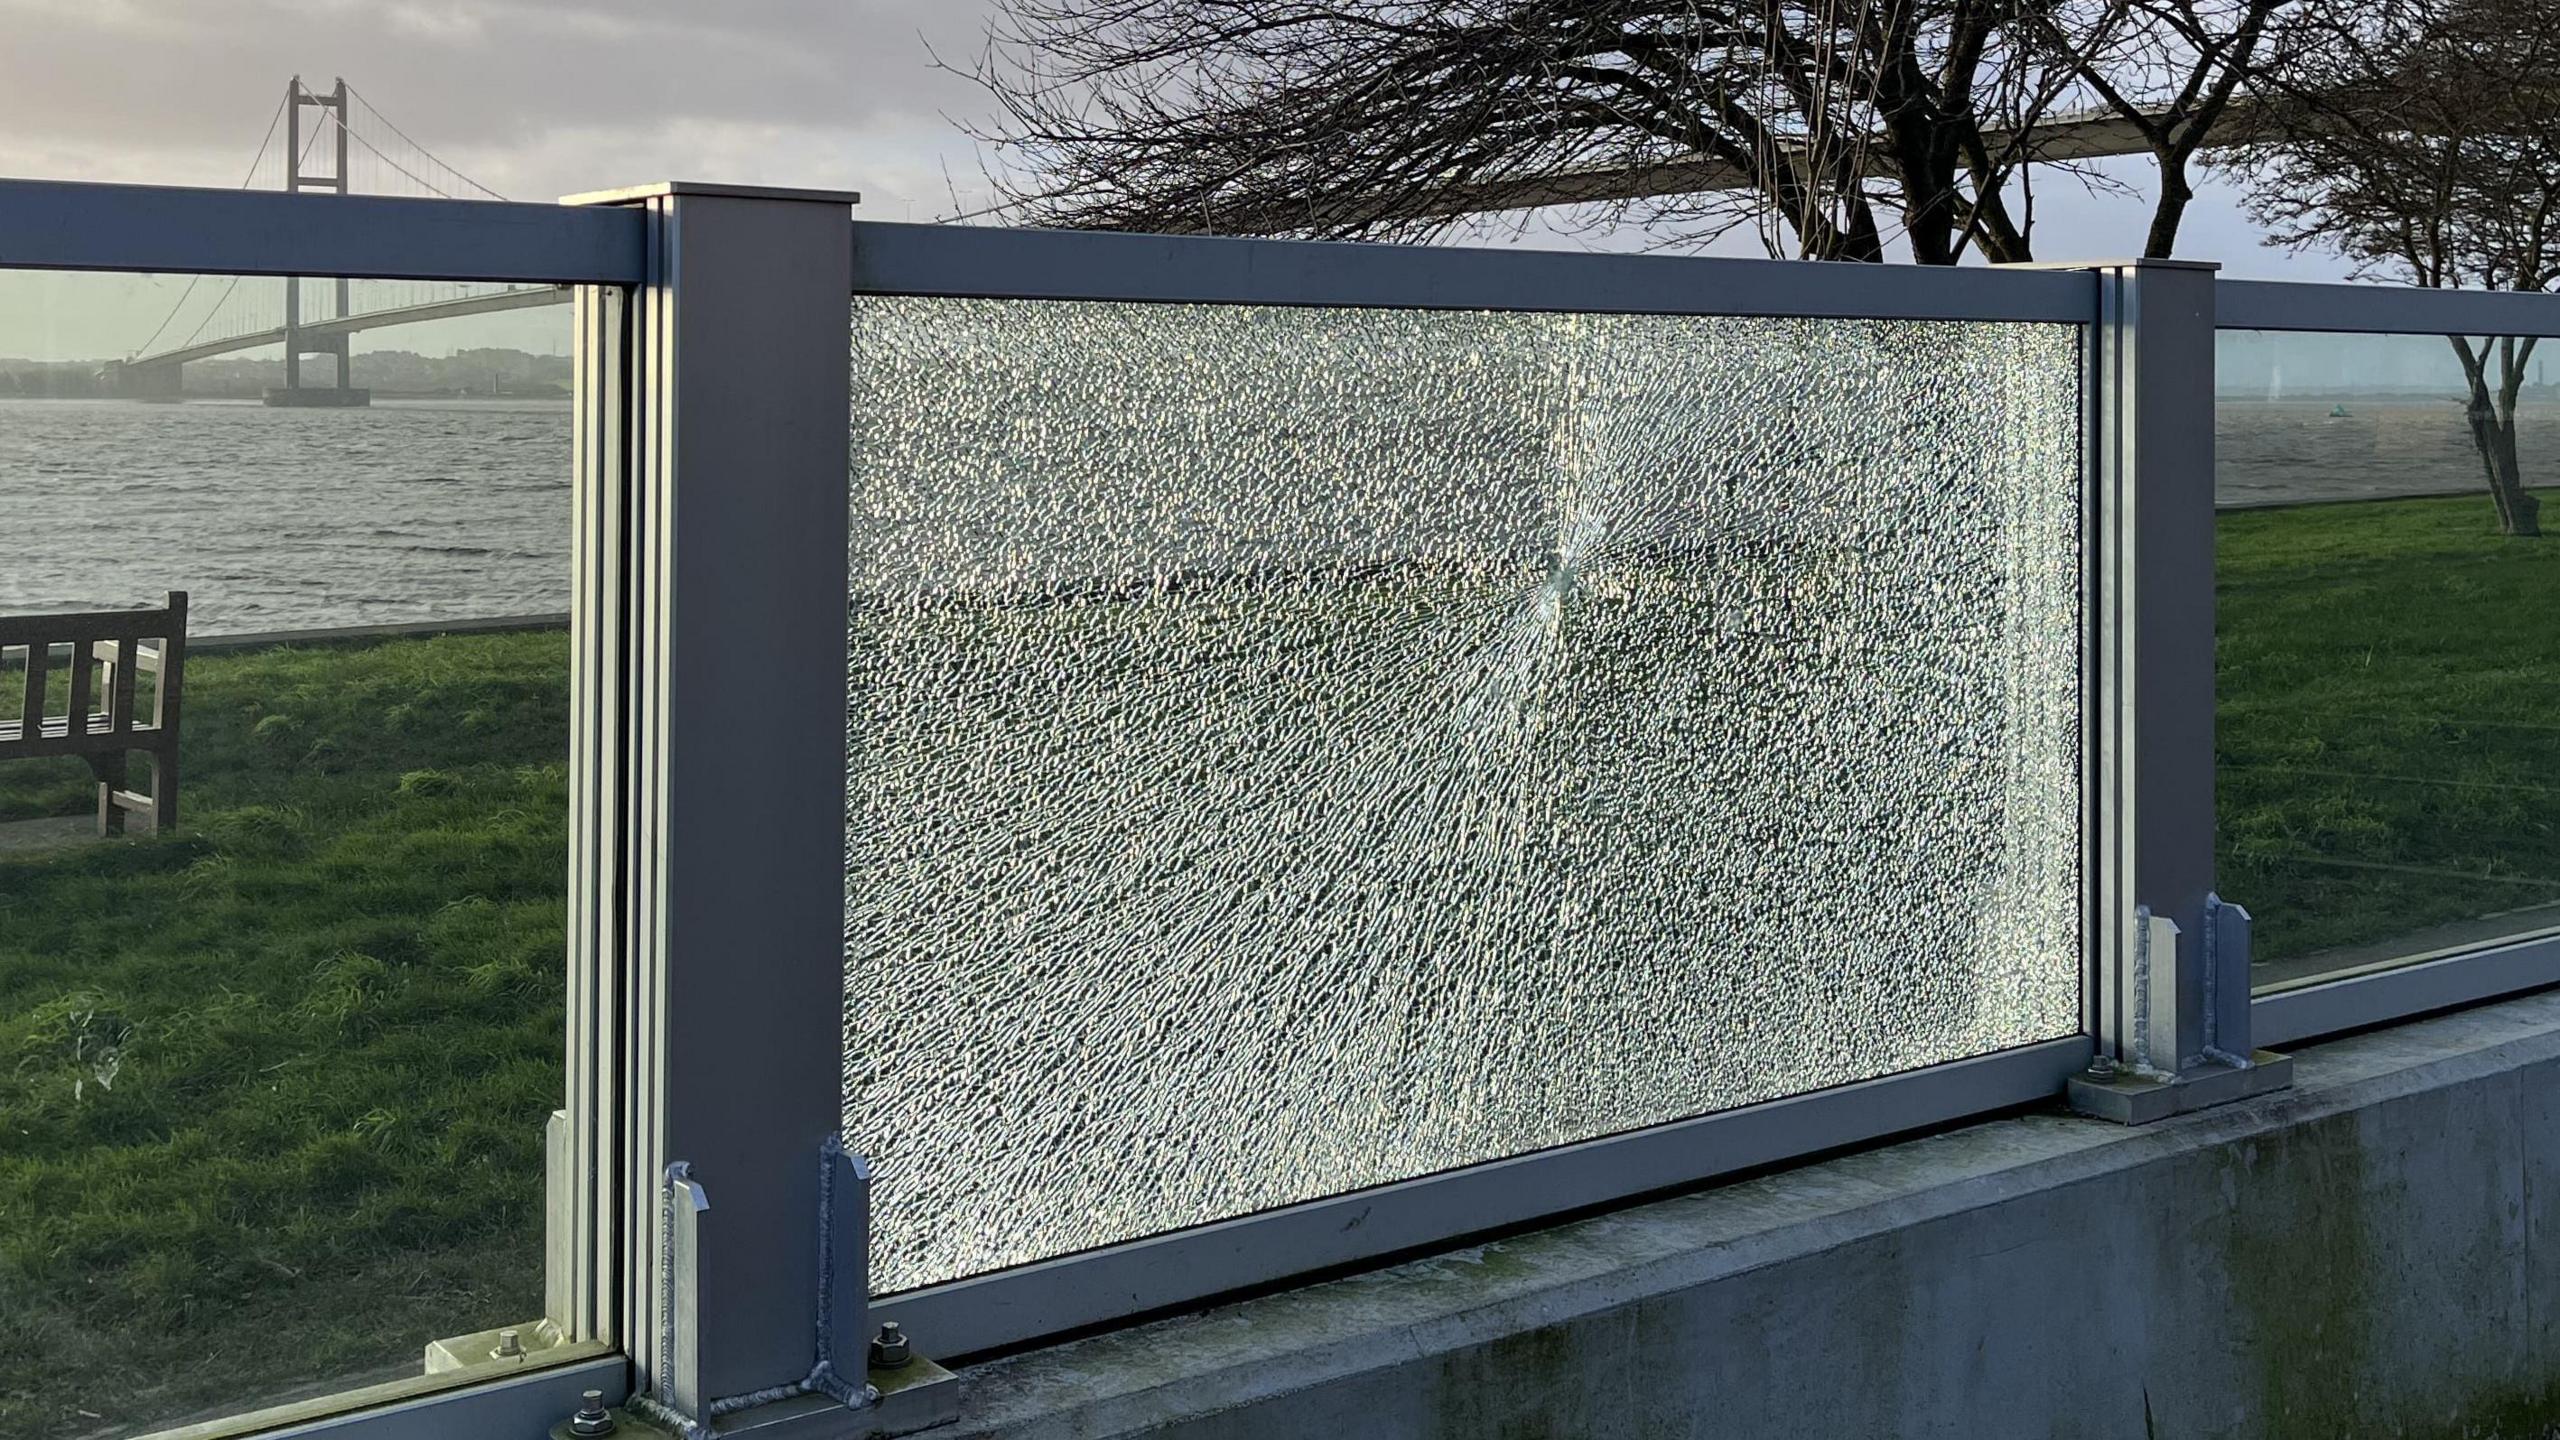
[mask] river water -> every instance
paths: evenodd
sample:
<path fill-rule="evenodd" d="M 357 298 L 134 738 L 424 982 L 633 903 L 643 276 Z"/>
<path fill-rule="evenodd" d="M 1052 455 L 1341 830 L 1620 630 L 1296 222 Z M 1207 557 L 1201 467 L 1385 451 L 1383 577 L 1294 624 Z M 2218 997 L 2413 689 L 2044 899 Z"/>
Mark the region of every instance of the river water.
<path fill-rule="evenodd" d="M 361 411 L 269 409 L 254 403 L 198 402 L 174 405 L 0 399 L 0 614 L 142 606 L 170 588 L 189 590 L 198 635 L 554 612 L 568 608 L 569 408 L 561 402 L 492 400 L 383 401 Z M 2339 416 L 2333 401 L 2225 401 L 2217 411 L 2218 498 L 2232 506 L 2482 490 L 2460 406 L 2444 400 L 2348 400 Z M 2529 483 L 2560 484 L 2560 404 L 2523 410 L 2519 437 Z"/>
<path fill-rule="evenodd" d="M 190 632 L 202 635 L 561 611 L 568 607 L 570 410 L 562 401 L 382 401 L 361 411 L 270 409 L 254 402 L 135 403 L 111 401 L 0 400 L 0 614 L 152 605 L 170 588 L 190 591 Z"/>

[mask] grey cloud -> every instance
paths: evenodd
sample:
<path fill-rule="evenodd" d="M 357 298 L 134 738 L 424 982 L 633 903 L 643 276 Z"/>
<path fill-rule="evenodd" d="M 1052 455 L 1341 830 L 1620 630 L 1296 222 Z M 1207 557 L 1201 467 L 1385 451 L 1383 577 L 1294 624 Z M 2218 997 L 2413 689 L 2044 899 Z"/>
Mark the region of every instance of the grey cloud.
<path fill-rule="evenodd" d="M 961 64 L 977 54 L 992 0 L 0 0 L 0 173 L 215 185 L 237 184 L 288 75 L 344 76 L 406 132 L 479 180 L 521 199 L 672 176 L 863 189 L 884 218 L 924 220 L 985 199 L 977 153 L 953 118 L 983 114 L 983 100 L 967 81 L 932 68 L 930 51 Z M 2039 190 L 2040 253 L 2117 255 L 2137 248 L 2148 206 L 2122 197 L 2090 197 L 2059 176 Z M 2221 257 L 2243 272 L 2331 277 L 2337 264 L 2264 251 L 2229 187 L 2209 178 L 2190 220 L 2185 254 Z M 1579 243 L 1533 227 L 1525 243 Z M 1495 225 L 1483 237 L 1500 244 L 1511 227 Z"/>
<path fill-rule="evenodd" d="M 729 157 L 761 131 L 795 159 L 840 142 L 831 170 L 870 168 L 912 179 L 951 161 L 972 176 L 977 162 L 945 112 L 973 112 L 978 98 L 966 82 L 930 67 L 927 44 L 956 57 L 975 53 L 984 21 L 981 0 L 624 0 L 243 0 L 217 5 L 185 0 L 1 0 L 0 138 L 17 157 L 110 154 L 115 178 L 236 184 L 288 74 L 343 75 L 407 133 L 474 174 L 473 156 L 515 171 L 527 197 L 647 175 L 702 174 L 701 161 Z M 642 168 L 569 168 L 569 145 Z"/>

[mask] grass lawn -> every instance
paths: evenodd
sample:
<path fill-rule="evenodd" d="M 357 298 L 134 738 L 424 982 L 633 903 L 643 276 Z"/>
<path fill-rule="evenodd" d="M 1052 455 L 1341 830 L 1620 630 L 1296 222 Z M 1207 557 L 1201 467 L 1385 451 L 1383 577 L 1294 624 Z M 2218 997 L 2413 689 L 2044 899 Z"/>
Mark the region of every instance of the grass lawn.
<path fill-rule="evenodd" d="M 534 633 L 199 657 L 191 666 L 185 816 L 176 837 L 0 859 L 0 1437 L 100 1433 L 325 1380 L 413 1369 L 426 1339 L 535 1317 L 540 1307 L 540 1125 L 559 1096 L 566 796 L 565 638 Z M 2234 513 L 2221 522 L 2223 891 L 2256 911 L 2263 955 L 2297 954 L 2560 897 L 2548 747 L 2560 741 L 2560 648 L 2552 644 L 2560 541 L 2500 541 L 2479 498 Z M 93 799 L 85 767 L 68 761 L 0 765 L 0 819 L 84 812 Z"/>
<path fill-rule="evenodd" d="M 2485 495 L 2227 513 L 2219 525 L 2218 875 L 2222 894 L 2252 909 L 2260 960 L 2390 939 L 2432 925 L 2560 901 L 2560 766 L 2560 538 L 2502 539 Z M 2560 914 L 2516 918 L 2517 928 L 2560 923 Z"/>
<path fill-rule="evenodd" d="M 535 633 L 200 657 L 190 664 L 183 827 L 173 838 L 0 858 L 0 1437 L 109 1433 L 318 1381 L 415 1369 L 425 1340 L 538 1316 L 541 1309 L 541 1124 L 560 1096 L 566 802 L 566 637 Z M 84 764 L 68 760 L 0 765 L 0 817 L 84 811 L 94 800 Z"/>

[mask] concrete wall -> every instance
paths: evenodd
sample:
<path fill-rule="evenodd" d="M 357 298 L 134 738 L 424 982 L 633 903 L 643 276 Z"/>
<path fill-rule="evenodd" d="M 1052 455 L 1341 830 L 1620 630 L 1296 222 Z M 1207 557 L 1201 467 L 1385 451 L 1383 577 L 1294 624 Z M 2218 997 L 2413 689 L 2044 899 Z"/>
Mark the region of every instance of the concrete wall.
<path fill-rule="evenodd" d="M 1492 1440 L 1921 1436 L 1968 1440 L 2549 1436 L 2560 1419 L 2560 993 L 2548 993 L 2300 1050 L 2293 1091 L 2132 1131 L 2051 1112 L 2003 1118 L 1402 1266 L 969 1368 L 961 1437 L 1267 1440 L 1400 1436 Z"/>

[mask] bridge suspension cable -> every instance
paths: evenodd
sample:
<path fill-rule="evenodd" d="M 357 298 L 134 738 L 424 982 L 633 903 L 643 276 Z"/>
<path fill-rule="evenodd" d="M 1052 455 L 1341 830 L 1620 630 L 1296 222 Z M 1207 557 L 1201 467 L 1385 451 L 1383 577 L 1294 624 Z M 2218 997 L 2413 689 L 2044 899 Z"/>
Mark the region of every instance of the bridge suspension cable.
<path fill-rule="evenodd" d="M 223 291 L 186 339 L 173 348 L 183 349 L 195 344 L 237 290 L 243 277 L 233 275 Z M 267 328 L 264 314 L 246 315 L 234 314 L 230 319 L 232 326 L 230 333 L 249 333 Z M 315 127 L 310 140 L 305 143 L 299 156 L 295 157 L 294 163 L 297 167 L 308 162 L 322 135 L 326 133 L 325 127 Z M 191 277 L 187 292 L 182 292 L 179 305 L 183 306 L 187 293 L 191 293 L 196 283 L 202 276 Z M 262 143 L 260 155 L 262 160 L 266 145 Z M 253 176 L 258 161 L 252 160 Z M 271 123 L 269 140 L 272 140 L 273 127 Z M 288 284 L 299 282 L 288 280 Z"/>
<path fill-rule="evenodd" d="M 503 200 L 507 197 L 479 182 L 443 160 L 404 132 L 353 86 L 348 86 L 348 92 L 368 115 L 427 161 L 430 165 L 490 200 Z M 359 131 L 350 130 L 350 137 L 417 183 L 449 198 L 461 198 L 421 177 L 384 153 Z"/>
<path fill-rule="evenodd" d="M 319 189 L 323 192 L 430 195 L 449 199 L 506 198 L 421 145 L 364 96 L 340 79 L 335 95 L 310 89 L 296 76 L 276 108 L 239 188 Z M 311 315 L 301 281 L 287 278 L 282 287 L 241 286 L 241 277 L 231 277 L 181 340 L 163 344 L 179 332 L 208 276 L 194 275 L 142 345 L 127 354 L 128 364 L 212 347 L 216 354 L 284 339 L 290 348 L 296 325 L 334 324 L 374 313 L 512 308 L 508 300 L 522 287 L 452 282 L 360 281 L 367 304 L 351 304 L 348 280 L 335 281 L 336 314 Z M 307 167 L 326 139 L 336 142 L 336 172 L 313 175 Z M 289 113 L 298 116 L 293 127 L 302 143 L 278 148 L 276 141 Z M 300 110 L 317 112 L 306 136 L 301 133 Z"/>
<path fill-rule="evenodd" d="M 291 97 L 289 92 L 272 113 L 268 127 L 239 187 L 244 190 L 252 186 L 281 125 L 285 108 Z M 134 354 L 148 353 L 179 313 L 204 277 L 197 275 L 191 277 L 176 303 Z M 214 308 L 219 309 L 221 301 L 217 300 Z"/>

